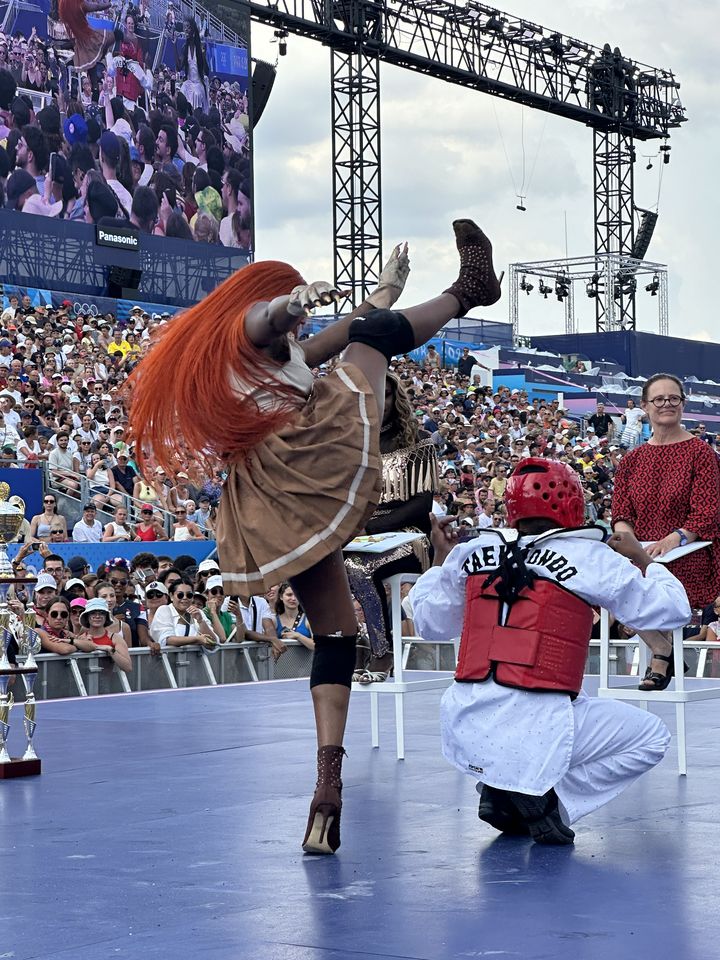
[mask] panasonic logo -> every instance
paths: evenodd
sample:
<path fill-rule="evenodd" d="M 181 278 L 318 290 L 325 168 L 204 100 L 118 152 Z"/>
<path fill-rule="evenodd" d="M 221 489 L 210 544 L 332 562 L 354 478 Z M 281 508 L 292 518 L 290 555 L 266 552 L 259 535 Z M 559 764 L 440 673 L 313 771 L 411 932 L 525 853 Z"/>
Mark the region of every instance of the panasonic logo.
<path fill-rule="evenodd" d="M 128 231 L 127 233 L 115 231 L 111 232 L 101 227 L 97 227 L 97 243 L 99 244 L 119 247 L 131 249 L 137 249 L 139 245 L 139 240 L 136 233 Z"/>

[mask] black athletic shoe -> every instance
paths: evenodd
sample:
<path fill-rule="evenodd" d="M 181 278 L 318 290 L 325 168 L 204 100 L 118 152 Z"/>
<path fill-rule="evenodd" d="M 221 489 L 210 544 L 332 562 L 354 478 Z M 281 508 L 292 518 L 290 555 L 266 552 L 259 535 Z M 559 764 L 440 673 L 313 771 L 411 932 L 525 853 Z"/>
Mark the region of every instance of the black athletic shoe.
<path fill-rule="evenodd" d="M 499 831 L 509 835 L 518 836 L 529 836 L 529 828 L 514 806 L 509 793 L 483 784 L 479 803 L 478 814 L 479 818 Z"/>
<path fill-rule="evenodd" d="M 575 836 L 574 832 L 562 822 L 558 806 L 558 801 L 556 792 L 552 789 L 540 797 L 510 791 L 505 794 L 527 827 L 529 834 L 536 843 L 552 845 L 564 845 L 573 844 Z"/>

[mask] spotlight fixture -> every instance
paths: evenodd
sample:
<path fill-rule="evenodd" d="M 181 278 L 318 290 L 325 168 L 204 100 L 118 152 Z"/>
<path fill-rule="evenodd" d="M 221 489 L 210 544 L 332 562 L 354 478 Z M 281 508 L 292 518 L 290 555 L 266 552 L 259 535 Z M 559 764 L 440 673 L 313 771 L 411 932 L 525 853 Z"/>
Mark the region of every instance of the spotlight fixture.
<path fill-rule="evenodd" d="M 590 280 L 586 283 L 586 293 L 589 298 L 597 298 L 599 295 L 599 273 L 594 273 Z"/>
<path fill-rule="evenodd" d="M 569 296 L 569 285 L 567 275 L 559 275 L 556 277 L 555 288 L 555 294 L 558 301 L 561 302 Z"/>
<path fill-rule="evenodd" d="M 628 297 L 634 295 L 637 289 L 637 280 L 632 276 L 621 273 L 617 275 L 613 293 L 614 299 L 619 302 L 623 296 Z"/>
<path fill-rule="evenodd" d="M 660 154 L 661 152 L 663 156 L 663 164 L 669 164 L 670 160 L 670 156 L 671 146 L 668 144 L 664 144 L 659 147 Z"/>
<path fill-rule="evenodd" d="M 650 293 L 653 298 L 657 296 L 660 285 L 659 275 L 655 274 L 651 282 L 645 288 L 646 292 Z"/>
<path fill-rule="evenodd" d="M 525 200 L 525 196 L 518 195 L 519 202 L 516 206 L 517 211 L 526 212 Z"/>
<path fill-rule="evenodd" d="M 520 287 L 521 291 L 522 289 L 528 296 L 534 288 L 532 284 L 528 282 L 524 274 L 521 279 Z"/>
<path fill-rule="evenodd" d="M 274 36 L 278 44 L 278 52 L 279 56 L 287 56 L 287 45 L 288 31 L 284 29 L 280 29 L 275 31 L 274 32 Z"/>
<path fill-rule="evenodd" d="M 547 299 L 549 294 L 553 292 L 553 288 L 544 283 L 541 279 L 539 286 L 539 293 L 544 297 L 542 298 Z"/>

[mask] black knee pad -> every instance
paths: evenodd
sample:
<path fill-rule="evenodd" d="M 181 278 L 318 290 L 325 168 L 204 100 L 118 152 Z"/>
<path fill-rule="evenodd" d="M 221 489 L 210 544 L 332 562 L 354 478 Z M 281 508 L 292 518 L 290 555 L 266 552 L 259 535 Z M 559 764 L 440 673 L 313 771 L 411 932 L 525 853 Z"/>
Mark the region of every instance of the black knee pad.
<path fill-rule="evenodd" d="M 384 309 L 374 309 L 367 314 L 353 319 L 349 328 L 349 341 L 366 344 L 379 352 L 390 362 L 394 356 L 405 354 L 415 349 L 415 339 L 413 329 L 406 317 L 401 312 Z"/>
<path fill-rule="evenodd" d="M 310 688 L 323 684 L 339 684 L 350 688 L 352 684 L 352 675 L 355 668 L 356 646 L 357 635 L 328 636 L 320 635 L 314 635 L 315 647 L 310 678 Z"/>

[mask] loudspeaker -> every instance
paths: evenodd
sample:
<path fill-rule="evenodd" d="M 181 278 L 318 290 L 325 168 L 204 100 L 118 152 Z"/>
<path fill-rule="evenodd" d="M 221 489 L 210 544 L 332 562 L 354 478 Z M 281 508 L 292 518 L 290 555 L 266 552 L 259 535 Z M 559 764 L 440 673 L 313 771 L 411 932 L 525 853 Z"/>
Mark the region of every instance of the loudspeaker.
<path fill-rule="evenodd" d="M 114 298 L 133 299 L 137 294 L 143 271 L 131 268 L 116 266 L 111 266 L 108 274 L 107 295 Z"/>
<path fill-rule="evenodd" d="M 269 98 L 276 76 L 276 70 L 273 65 L 261 60 L 254 60 L 254 66 L 252 78 L 252 127 L 257 124 L 263 112 Z"/>
<path fill-rule="evenodd" d="M 632 257 L 639 260 L 644 260 L 651 241 L 658 218 L 658 213 L 650 211 L 643 210 L 640 223 L 631 252 Z"/>

